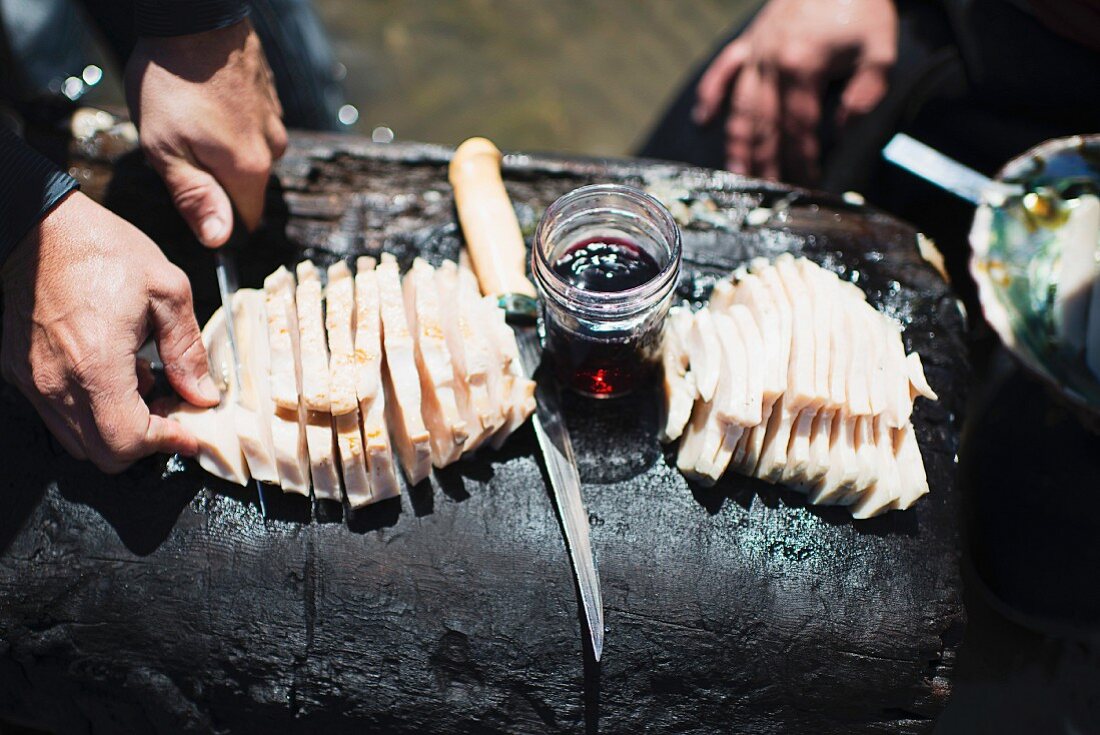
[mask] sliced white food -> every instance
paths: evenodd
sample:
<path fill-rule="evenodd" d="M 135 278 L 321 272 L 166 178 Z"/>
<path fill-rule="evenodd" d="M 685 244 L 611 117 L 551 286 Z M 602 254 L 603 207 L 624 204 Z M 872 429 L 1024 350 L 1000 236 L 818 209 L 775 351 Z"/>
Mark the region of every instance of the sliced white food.
<path fill-rule="evenodd" d="M 663 420 L 660 432 L 661 441 L 668 442 L 679 438 L 690 417 L 696 394 L 694 375 L 690 370 L 689 357 L 686 345 L 686 341 L 690 333 L 692 317 L 690 310 L 685 307 L 673 307 L 670 311 L 664 334 L 664 343 L 662 356 L 664 389 Z"/>
<path fill-rule="evenodd" d="M 837 293 L 835 288 L 836 278 L 832 273 L 803 257 L 796 260 L 796 264 L 803 283 L 806 286 L 812 309 L 814 344 L 814 387 L 816 396 L 821 405 L 837 407 L 832 401 L 830 374 L 832 363 L 831 353 L 833 320 L 832 315 L 833 306 Z"/>
<path fill-rule="evenodd" d="M 464 288 L 460 281 L 459 270 L 454 261 L 446 261 L 434 272 L 441 303 L 446 305 L 442 310 L 444 332 L 454 374 L 455 396 L 459 411 L 466 424 L 468 435 L 464 448 L 467 453 L 474 450 L 498 430 L 504 421 L 499 405 L 494 405 L 489 394 L 488 378 L 489 370 L 489 349 L 483 334 L 475 326 L 469 304 L 464 304 Z"/>
<path fill-rule="evenodd" d="M 403 285 L 406 311 L 415 346 L 415 357 L 420 376 L 422 401 L 422 416 L 430 434 L 432 449 L 432 462 L 437 467 L 443 467 L 454 461 L 461 455 L 467 436 L 466 424 L 459 412 L 455 395 L 455 375 L 445 337 L 440 304 L 432 266 L 418 257 L 404 279 Z"/>
<path fill-rule="evenodd" d="M 326 413 L 330 412 L 328 351 L 325 336 L 322 286 L 318 269 L 311 261 L 303 261 L 296 266 L 297 278 L 296 300 L 299 329 L 300 357 L 303 379 L 301 395 L 307 409 Z"/>
<path fill-rule="evenodd" d="M 507 438 L 519 428 L 535 410 L 535 383 L 524 376 L 514 332 L 506 322 L 504 311 L 493 296 L 484 296 L 480 302 L 484 318 L 484 330 L 493 342 L 493 349 L 497 355 L 503 400 L 506 407 L 504 422 L 494 435 L 490 443 L 493 448 L 499 449 Z"/>
<path fill-rule="evenodd" d="M 918 395 L 934 401 L 938 400 L 938 396 L 931 387 L 926 377 L 921 359 L 919 353 L 913 352 L 906 356 L 909 383 L 910 385 L 910 395 L 911 399 L 915 399 Z"/>
<path fill-rule="evenodd" d="M 751 312 L 746 306 L 736 304 L 731 306 L 728 313 L 737 327 L 744 356 L 747 371 L 746 392 L 741 401 L 741 409 L 747 420 L 742 425 L 751 427 L 761 423 L 763 405 L 765 398 L 765 388 L 767 363 L 763 337 Z"/>
<path fill-rule="evenodd" d="M 713 400 L 715 408 L 715 419 L 724 423 L 742 426 L 752 426 L 759 422 L 759 410 L 753 415 L 749 390 L 748 361 L 738 326 L 734 319 L 724 313 L 716 312 L 711 317 L 720 348 L 718 366 L 719 379 Z"/>
<path fill-rule="evenodd" d="M 1085 347 L 1087 324 L 1091 291 L 1100 273 L 1100 264 L 1096 258 L 1100 237 L 1100 199 L 1091 194 L 1084 194 L 1070 207 L 1067 221 L 1057 230 L 1057 239 L 1061 252 L 1059 263 L 1053 313 L 1055 329 L 1061 341 L 1072 350 L 1079 351 Z"/>
<path fill-rule="evenodd" d="M 899 495 L 895 504 L 898 509 L 908 509 L 919 498 L 929 492 L 925 468 L 912 424 L 909 424 L 895 432 L 894 450 L 900 479 Z"/>
<path fill-rule="evenodd" d="M 337 453 L 331 413 L 324 411 L 306 411 L 306 434 L 314 498 L 324 500 L 341 501 L 341 484 L 337 464 Z"/>
<path fill-rule="evenodd" d="M 356 387 L 362 426 L 363 441 L 373 500 L 377 501 L 397 496 L 400 491 L 389 433 L 385 420 L 385 407 L 386 399 L 382 384 L 383 363 L 381 333 L 381 319 L 377 278 L 374 259 L 364 256 L 357 260 L 355 282 L 356 321 L 355 325 Z"/>
<path fill-rule="evenodd" d="M 755 476 L 770 483 L 775 483 L 781 480 L 787 461 L 787 452 L 795 422 L 799 415 L 798 411 L 792 411 L 786 404 L 786 399 L 783 395 L 777 401 L 772 409 L 761 447 L 759 460 L 756 467 Z"/>
<path fill-rule="evenodd" d="M 274 402 L 281 408 L 296 411 L 298 407 L 300 382 L 296 369 L 298 363 L 293 345 L 298 339 L 294 278 L 284 265 L 264 279 L 265 306 L 268 323 L 268 338 L 271 355 L 271 392 Z"/>
<path fill-rule="evenodd" d="M 823 403 L 823 397 L 818 395 L 815 380 L 815 343 L 813 309 L 812 300 L 808 293 L 808 286 L 804 283 L 794 259 L 787 253 L 776 258 L 775 271 L 792 313 L 792 334 L 786 398 L 785 402 L 793 411 L 805 408 L 816 408 Z M 761 278 L 771 278 L 768 270 L 761 270 Z"/>
<path fill-rule="evenodd" d="M 808 473 L 810 462 L 811 441 L 814 423 L 818 410 L 811 408 L 804 408 L 799 413 L 794 423 L 789 437 L 786 457 L 780 477 L 780 481 L 796 489 L 803 489 L 809 482 Z"/>
<path fill-rule="evenodd" d="M 384 384 L 386 388 L 386 409 L 389 427 L 404 471 L 410 483 L 415 485 L 427 477 L 431 468 L 431 440 L 422 417 L 420 380 L 417 369 L 413 339 L 406 316 L 397 262 L 392 255 L 384 254 L 376 269 L 382 327 L 384 354 Z"/>
<path fill-rule="evenodd" d="M 252 478 L 263 482 L 277 484 L 279 479 L 272 433 L 274 406 L 270 394 L 269 364 L 270 360 L 263 292 L 252 289 L 239 289 L 233 296 L 235 334 L 239 353 L 241 382 L 234 418 L 235 426 Z"/>
<path fill-rule="evenodd" d="M 825 477 L 830 465 L 833 427 L 833 418 L 837 412 L 833 409 L 823 408 L 815 416 L 811 431 L 809 461 L 805 475 L 805 482 L 811 485 L 815 485 Z"/>
<path fill-rule="evenodd" d="M 912 409 L 911 385 L 908 366 L 899 327 L 895 322 L 884 315 L 880 315 L 882 335 L 880 346 L 886 351 L 887 405 L 885 415 L 891 428 L 899 428 L 909 422 Z"/>
<path fill-rule="evenodd" d="M 329 267 L 327 272 L 328 280 L 325 296 L 326 309 L 325 318 L 329 356 L 329 410 L 335 416 L 358 412 L 356 384 L 354 333 L 355 306 L 353 277 L 347 263 L 340 261 Z"/>
<path fill-rule="evenodd" d="M 199 449 L 196 459 L 202 468 L 216 477 L 244 486 L 250 481 L 246 463 L 235 429 L 233 415 L 235 411 L 238 389 L 232 374 L 225 323 L 225 309 L 219 308 L 203 328 L 202 337 L 209 361 L 211 373 L 222 385 L 222 399 L 219 405 L 213 408 L 201 408 L 182 402 L 168 414 L 168 418 L 177 421 L 197 438 Z"/>
<path fill-rule="evenodd" d="M 764 378 L 763 387 L 763 403 L 769 405 L 786 389 L 787 367 L 784 361 L 789 351 L 789 335 L 787 335 L 787 345 L 785 350 L 782 341 L 784 335 L 779 310 L 770 292 L 758 275 L 747 273 L 738 282 L 732 303 L 745 305 L 751 313 L 763 343 L 763 352 L 759 361 L 763 363 Z"/>
<path fill-rule="evenodd" d="M 900 478 L 894 452 L 892 430 L 884 419 L 880 418 L 874 421 L 874 438 L 876 453 L 876 477 L 874 483 L 849 507 L 853 518 L 864 519 L 878 515 L 890 509 L 900 495 Z"/>
<path fill-rule="evenodd" d="M 756 474 L 758 464 L 762 453 L 771 415 L 775 408 L 774 403 L 767 406 L 762 410 L 762 422 L 746 431 L 738 445 L 730 464 L 741 473 L 752 476 Z"/>
<path fill-rule="evenodd" d="M 326 324 L 330 359 L 330 396 L 341 476 L 349 505 L 355 509 L 373 501 L 367 469 L 356 390 L 356 361 L 353 323 L 355 316 L 354 279 L 346 263 L 339 261 L 328 268 Z"/>
<path fill-rule="evenodd" d="M 768 296 L 776 314 L 778 326 L 778 357 L 776 367 L 776 379 L 784 392 L 788 390 L 788 384 L 793 334 L 793 313 L 776 269 L 765 261 L 753 260 L 751 274 L 758 277 Z"/>
<path fill-rule="evenodd" d="M 838 412 L 834 417 L 830 440 L 828 468 L 825 475 L 814 487 L 808 496 L 812 504 L 828 505 L 837 503 L 854 488 L 859 475 L 859 468 L 855 447 L 855 433 L 856 419 Z"/>
<path fill-rule="evenodd" d="M 736 293 L 736 289 L 733 283 L 728 279 L 724 279 L 714 283 L 707 307 L 717 312 L 725 312 L 734 302 Z"/>
<path fill-rule="evenodd" d="M 273 400 L 275 404 L 271 427 L 279 483 L 283 490 L 309 496 L 311 482 L 306 435 L 305 408 L 299 406 L 299 391 L 302 379 L 299 355 L 299 338 L 294 279 L 284 266 L 265 279 L 264 292 L 267 320 L 268 340 L 271 352 L 270 386 Z"/>
<path fill-rule="evenodd" d="M 871 381 L 872 377 L 868 341 L 870 337 L 864 327 L 861 315 L 862 301 L 857 302 L 851 296 L 845 296 L 842 300 L 844 307 L 838 310 L 843 316 L 843 335 L 849 346 L 848 376 L 846 383 L 847 403 L 845 409 L 848 414 L 854 416 L 870 415 L 872 411 L 871 402 Z"/>
<path fill-rule="evenodd" d="M 468 264 L 462 265 L 464 250 L 460 254 L 460 264 L 458 270 L 459 307 L 466 323 L 476 325 L 474 342 L 467 346 L 467 358 L 470 363 L 468 370 L 480 371 L 480 363 L 484 363 L 486 395 L 489 406 L 489 420 L 486 428 L 491 427 L 492 434 L 483 439 L 481 444 L 495 437 L 508 419 L 510 398 L 514 382 L 511 364 L 503 364 L 512 358 L 501 353 L 494 335 L 487 326 L 486 315 L 488 309 L 493 308 L 491 317 L 498 320 L 504 316 L 501 310 L 488 304 L 484 301 L 475 275 Z M 505 371 L 509 377 L 505 380 Z"/>
<path fill-rule="evenodd" d="M 704 308 L 695 313 L 688 342 L 688 347 L 691 369 L 695 376 L 696 385 L 700 396 L 704 401 L 713 400 L 720 375 L 721 349 L 709 309 Z"/>

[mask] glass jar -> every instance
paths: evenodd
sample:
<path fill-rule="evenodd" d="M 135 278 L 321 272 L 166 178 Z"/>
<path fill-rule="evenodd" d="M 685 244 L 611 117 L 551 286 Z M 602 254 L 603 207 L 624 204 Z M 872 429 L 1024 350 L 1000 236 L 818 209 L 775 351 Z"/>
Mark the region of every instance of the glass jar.
<path fill-rule="evenodd" d="M 663 327 L 681 269 L 681 238 L 679 229 L 667 209 L 647 193 L 621 184 L 583 186 L 559 198 L 548 208 L 538 224 L 532 255 L 532 275 L 540 297 L 545 357 L 549 359 L 561 384 L 585 395 L 600 398 L 618 397 L 630 392 L 658 374 Z"/>

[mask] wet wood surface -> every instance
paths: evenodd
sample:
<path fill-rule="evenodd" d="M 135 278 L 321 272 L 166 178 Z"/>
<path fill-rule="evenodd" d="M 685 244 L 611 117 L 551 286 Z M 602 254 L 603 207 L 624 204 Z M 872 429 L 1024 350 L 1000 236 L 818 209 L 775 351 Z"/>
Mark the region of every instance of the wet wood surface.
<path fill-rule="evenodd" d="M 961 316 L 946 284 L 919 256 L 914 231 L 889 217 L 832 199 L 718 173 L 629 160 L 587 160 L 512 155 L 505 160 L 505 180 L 528 236 L 543 208 L 564 192 L 585 183 L 617 181 L 646 187 L 673 204 L 684 224 L 685 272 L 679 291 L 689 301 L 704 298 L 715 278 L 754 255 L 800 252 L 860 283 L 873 303 L 904 322 L 906 348 L 919 350 L 940 403 L 918 402 L 914 419 L 932 490 L 913 510 L 855 523 L 844 510 L 808 508 L 800 494 L 731 474 L 711 490 L 686 483 L 656 438 L 657 398 L 651 392 L 613 403 L 566 401 L 604 594 L 607 643 L 601 665 L 586 654 L 569 561 L 529 426 L 502 448 L 448 468 L 402 496 L 353 515 L 269 490 L 272 519 L 261 519 L 253 493 L 214 480 L 193 467 L 154 457 L 115 478 L 67 458 L 12 388 L 0 391 L 0 494 L 0 715 L 68 732 L 377 732 L 396 733 L 687 732 L 926 732 L 948 698 L 963 625 L 955 468 L 966 372 Z M 436 261 L 461 247 L 445 168 L 449 149 L 417 145 L 374 145 L 355 138 L 296 135 L 270 191 L 266 223 L 240 258 L 243 285 L 256 287 L 275 266 L 309 256 L 321 263 L 359 253 L 396 252 L 404 266 L 419 252 Z M 75 165 L 88 190 L 148 232 L 192 278 L 200 321 L 218 304 L 212 259 L 186 232 L 154 174 L 131 154 L 112 161 L 81 159 Z M 763 206 L 773 210 L 767 223 L 747 225 L 745 215 Z"/>

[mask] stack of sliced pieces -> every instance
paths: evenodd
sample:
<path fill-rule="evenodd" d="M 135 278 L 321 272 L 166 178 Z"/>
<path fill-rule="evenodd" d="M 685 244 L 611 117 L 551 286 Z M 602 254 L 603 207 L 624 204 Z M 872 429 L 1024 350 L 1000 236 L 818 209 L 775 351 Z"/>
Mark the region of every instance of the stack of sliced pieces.
<path fill-rule="evenodd" d="M 395 453 L 410 484 L 419 483 L 436 467 L 447 466 L 487 443 L 497 447 L 534 412 L 534 383 L 521 375 L 514 338 L 496 301 L 480 294 L 476 278 L 468 268 L 448 261 L 437 269 L 418 258 L 403 279 L 393 256 L 383 253 L 380 263 L 369 257 L 358 258 L 355 273 L 342 261 L 327 268 L 327 287 L 318 268 L 308 260 L 297 265 L 296 277 L 282 267 L 266 278 L 263 290 L 240 289 L 233 298 L 233 316 L 241 362 L 240 386 L 236 382 L 227 337 L 225 310 L 219 309 L 202 330 L 214 377 L 223 383 L 223 401 L 211 410 L 182 404 L 170 413 L 200 439 L 199 465 L 218 477 L 243 485 L 252 478 L 319 499 L 346 500 L 352 508 L 399 495 Z"/>
<path fill-rule="evenodd" d="M 665 442 L 680 439 L 677 468 L 700 483 L 713 484 L 729 469 L 806 492 L 811 503 L 846 505 L 855 518 L 867 518 L 892 509 L 906 509 L 929 490 L 923 463 L 910 419 L 916 395 L 936 400 L 917 353 L 905 354 L 899 326 L 868 303 L 861 289 L 808 260 L 784 254 L 771 263 L 761 259 L 716 285 L 708 305 L 694 313 L 685 307 L 673 308 L 667 323 L 664 355 L 665 422 L 662 431 Z"/>

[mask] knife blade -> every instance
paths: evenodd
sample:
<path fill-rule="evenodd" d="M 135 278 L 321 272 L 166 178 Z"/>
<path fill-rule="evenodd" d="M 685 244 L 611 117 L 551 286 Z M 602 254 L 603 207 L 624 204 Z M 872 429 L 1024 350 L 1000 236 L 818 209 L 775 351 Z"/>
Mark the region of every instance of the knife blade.
<path fill-rule="evenodd" d="M 985 202 L 999 204 L 1010 197 L 1025 193 L 1022 186 L 995 181 L 947 156 L 904 133 L 897 133 L 882 150 L 883 157 L 890 162 L 971 203 L 979 205 Z"/>
<path fill-rule="evenodd" d="M 242 376 L 240 353 L 235 331 L 233 301 L 235 295 L 239 287 L 239 281 L 234 252 L 249 237 L 234 209 L 233 230 L 228 241 L 222 246 L 214 250 L 216 275 L 221 303 L 226 316 L 227 337 L 233 362 L 233 376 L 238 387 L 237 395 L 239 401 L 241 396 Z M 262 517 L 268 519 L 267 504 L 262 484 L 256 479 L 255 484 Z"/>
<path fill-rule="evenodd" d="M 536 328 L 537 306 L 535 287 L 526 277 L 526 249 L 517 219 L 500 175 L 501 152 L 485 138 L 473 138 L 464 142 L 456 151 L 449 168 L 449 179 L 454 189 L 457 210 L 474 270 L 484 294 L 497 297 L 507 313 L 519 347 L 521 365 L 526 376 L 534 379 L 542 354 Z M 536 383 L 536 410 L 532 420 L 561 522 L 570 559 L 580 594 L 581 604 L 595 661 L 600 661 L 604 640 L 604 620 L 599 578 L 590 542 L 588 514 L 583 503 L 580 480 L 569 434 L 563 418 L 558 387 L 553 381 L 541 380 Z"/>

